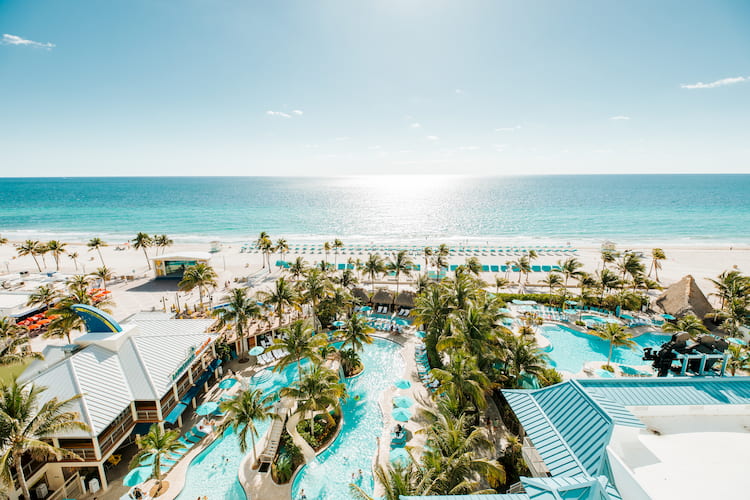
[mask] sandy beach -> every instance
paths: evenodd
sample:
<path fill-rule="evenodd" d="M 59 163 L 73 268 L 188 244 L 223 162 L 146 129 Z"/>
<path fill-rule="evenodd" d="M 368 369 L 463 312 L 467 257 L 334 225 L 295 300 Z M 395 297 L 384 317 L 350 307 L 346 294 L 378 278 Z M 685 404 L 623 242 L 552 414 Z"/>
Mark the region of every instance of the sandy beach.
<path fill-rule="evenodd" d="M 103 261 L 115 276 L 135 276 L 131 281 L 116 280 L 110 285 L 116 305 L 114 309 L 115 318 L 122 319 L 138 311 L 169 308 L 179 300 L 181 305 L 198 302 L 197 292 L 176 294 L 176 282 L 168 280 L 153 280 L 153 271 L 149 271 L 143 251 L 132 249 L 117 250 L 116 244 L 101 249 Z M 697 247 L 663 246 L 667 259 L 663 262 L 659 277 L 665 287 L 688 274 L 692 274 L 706 295 L 713 291 L 710 280 L 723 271 L 736 267 L 745 272 L 750 268 L 750 247 Z M 274 266 L 270 275 L 262 270 L 262 254 L 240 252 L 240 245 L 223 245 L 220 251 L 212 255 L 211 264 L 219 275 L 219 288 L 212 293 L 213 304 L 220 300 L 226 282 L 246 281 L 247 277 L 253 277 L 252 282 L 257 290 L 267 286 L 282 273 Z M 78 267 L 68 255 L 60 258 L 60 272 L 66 274 L 92 273 L 102 265 L 97 251 L 90 251 L 83 243 L 67 243 L 66 251 L 79 253 Z M 561 255 L 543 255 L 533 262 L 539 265 L 552 265 L 572 254 L 584 264 L 584 270 L 591 273 L 601 268 L 600 247 L 578 247 L 578 252 Z M 31 256 L 18 257 L 13 241 L 0 247 L 0 268 L 4 274 L 22 271 L 37 272 Z M 174 253 L 210 250 L 207 244 L 176 244 L 166 249 L 164 253 Z M 483 265 L 501 265 L 517 256 L 477 256 Z M 327 260 L 343 262 L 351 258 L 365 260 L 367 253 L 355 254 L 345 247 L 347 254 L 336 257 L 331 252 Z M 55 264 L 52 256 L 46 255 L 46 268 L 41 257 L 37 257 L 45 272 L 55 272 Z M 324 258 L 323 253 L 308 254 L 300 255 L 310 263 L 318 262 Z M 648 268 L 651 248 L 628 248 L 645 254 L 644 262 Z M 452 256 L 449 260 L 450 265 L 464 263 L 467 257 Z M 544 273 L 531 273 L 530 283 L 536 283 L 544 277 Z M 491 284 L 495 275 L 504 273 L 484 273 L 483 278 Z M 424 265 L 424 258 L 419 254 L 411 256 L 415 263 Z M 293 260 L 298 254 L 290 253 L 285 256 L 285 260 Z M 281 257 L 277 253 L 271 256 L 272 264 Z M 517 281 L 517 273 L 510 273 L 510 281 Z M 150 248 L 149 257 L 156 255 L 156 248 Z M 532 286 L 526 290 L 534 291 Z"/>

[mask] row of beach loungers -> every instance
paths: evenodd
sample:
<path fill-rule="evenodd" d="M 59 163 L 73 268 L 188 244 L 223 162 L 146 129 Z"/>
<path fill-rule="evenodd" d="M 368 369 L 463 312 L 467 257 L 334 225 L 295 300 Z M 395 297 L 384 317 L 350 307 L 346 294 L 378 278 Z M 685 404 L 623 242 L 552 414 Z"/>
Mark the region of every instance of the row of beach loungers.
<path fill-rule="evenodd" d="M 520 246 L 456 246 L 449 248 L 449 255 L 456 256 L 478 256 L 483 255 L 506 256 L 521 256 L 533 251 L 542 256 L 562 256 L 574 254 L 579 250 L 566 246 L 536 246 L 532 247 Z M 424 246 L 413 245 L 409 246 L 365 245 L 347 245 L 337 251 L 331 250 L 327 253 L 331 255 L 360 255 L 370 253 L 387 254 L 406 250 L 411 256 L 423 256 Z M 287 253 L 325 255 L 323 244 L 303 244 L 301 245 L 290 245 Z M 260 253 L 259 248 L 253 243 L 246 243 L 240 249 L 240 253 Z"/>
<path fill-rule="evenodd" d="M 426 349 L 423 343 L 417 343 L 415 347 L 415 359 L 418 373 L 423 384 L 432 392 L 436 392 L 440 385 L 440 382 L 438 381 L 431 375 L 429 363 L 427 356 Z"/>
<path fill-rule="evenodd" d="M 270 351 L 260 354 L 257 358 L 258 364 L 263 365 L 271 363 L 287 355 L 289 352 L 283 349 L 274 350 Z"/>

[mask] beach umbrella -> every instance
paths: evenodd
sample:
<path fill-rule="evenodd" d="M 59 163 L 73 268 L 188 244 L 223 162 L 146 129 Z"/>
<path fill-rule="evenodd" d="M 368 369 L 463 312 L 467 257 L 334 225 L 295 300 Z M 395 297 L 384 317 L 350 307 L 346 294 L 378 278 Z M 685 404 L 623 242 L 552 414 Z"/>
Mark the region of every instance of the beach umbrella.
<path fill-rule="evenodd" d="M 413 399 L 407 396 L 395 396 L 393 400 L 394 405 L 399 408 L 407 408 L 411 407 L 414 403 Z"/>
<path fill-rule="evenodd" d="M 390 462 L 395 465 L 406 466 L 411 462 L 411 458 L 409 454 L 405 448 L 399 448 L 401 447 L 391 450 L 390 455 Z"/>
<path fill-rule="evenodd" d="M 38 321 L 37 324 L 41 325 L 45 325 L 51 322 L 53 320 L 49 319 L 42 319 Z"/>
<path fill-rule="evenodd" d="M 406 422 L 411 418 L 412 414 L 408 409 L 404 408 L 396 408 L 392 411 L 392 415 L 395 421 Z"/>
<path fill-rule="evenodd" d="M 233 378 L 227 378 L 229 379 L 222 380 L 219 384 L 219 388 L 224 389 L 228 389 L 234 386 L 237 382 L 237 380 Z"/>
<path fill-rule="evenodd" d="M 344 326 L 346 322 L 338 320 L 333 322 L 332 321 L 332 325 L 337 328 L 340 328 Z"/>
<path fill-rule="evenodd" d="M 730 343 L 737 345 L 744 346 L 748 344 L 743 340 L 736 338 L 730 337 L 723 339 Z"/>
<path fill-rule="evenodd" d="M 257 356 L 263 353 L 265 349 L 263 346 L 256 346 L 249 350 L 249 355 L 253 356 Z"/>
<path fill-rule="evenodd" d="M 399 388 L 400 389 L 407 389 L 412 386 L 411 385 L 410 381 L 409 381 L 405 379 L 399 379 L 394 383 L 395 387 Z"/>
<path fill-rule="evenodd" d="M 409 322 L 407 320 L 401 319 L 395 319 L 394 322 L 399 325 L 404 326 L 405 326 L 409 325 Z"/>
<path fill-rule="evenodd" d="M 364 312 L 368 312 L 372 310 L 373 309 L 369 306 L 362 306 L 364 307 L 360 308 L 360 311 Z"/>
<path fill-rule="evenodd" d="M 211 414 L 217 411 L 219 406 L 218 403 L 212 401 L 208 402 L 202 404 L 196 408 L 195 413 L 202 416 Z"/>
<path fill-rule="evenodd" d="M 661 315 L 664 319 L 669 320 L 674 320 L 676 319 L 673 315 L 669 314 L 663 314 Z"/>

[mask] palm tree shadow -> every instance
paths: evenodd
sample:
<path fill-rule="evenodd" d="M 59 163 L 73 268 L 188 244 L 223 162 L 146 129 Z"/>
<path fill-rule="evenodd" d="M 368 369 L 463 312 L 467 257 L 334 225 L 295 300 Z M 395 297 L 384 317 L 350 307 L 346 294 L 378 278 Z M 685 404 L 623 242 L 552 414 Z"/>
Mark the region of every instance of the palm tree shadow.
<path fill-rule="evenodd" d="M 151 280 L 129 289 L 127 291 L 140 292 L 175 292 L 179 291 L 178 285 L 180 281 L 179 279 L 160 279 L 156 280 Z"/>

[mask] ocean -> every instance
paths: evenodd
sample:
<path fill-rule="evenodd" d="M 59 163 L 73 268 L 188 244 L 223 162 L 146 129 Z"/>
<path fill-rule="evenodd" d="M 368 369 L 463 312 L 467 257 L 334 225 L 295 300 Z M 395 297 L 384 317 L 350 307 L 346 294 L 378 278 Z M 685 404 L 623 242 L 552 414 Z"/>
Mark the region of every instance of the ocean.
<path fill-rule="evenodd" d="M 414 244 L 457 243 L 503 243 L 598 244 L 607 239 L 619 244 L 726 245 L 750 244 L 750 175 L 596 175 L 588 176 L 467 177 L 451 176 L 383 176 L 327 178 L 249 177 L 0 178 L 0 234 L 12 240 L 26 239 L 84 241 L 96 235 L 111 243 L 120 243 L 140 232 L 167 234 L 177 242 L 241 242 L 254 240 L 258 233 L 266 230 L 274 239 L 283 237 L 292 242 L 321 242 L 338 236 L 344 243 L 397 241 Z"/>

